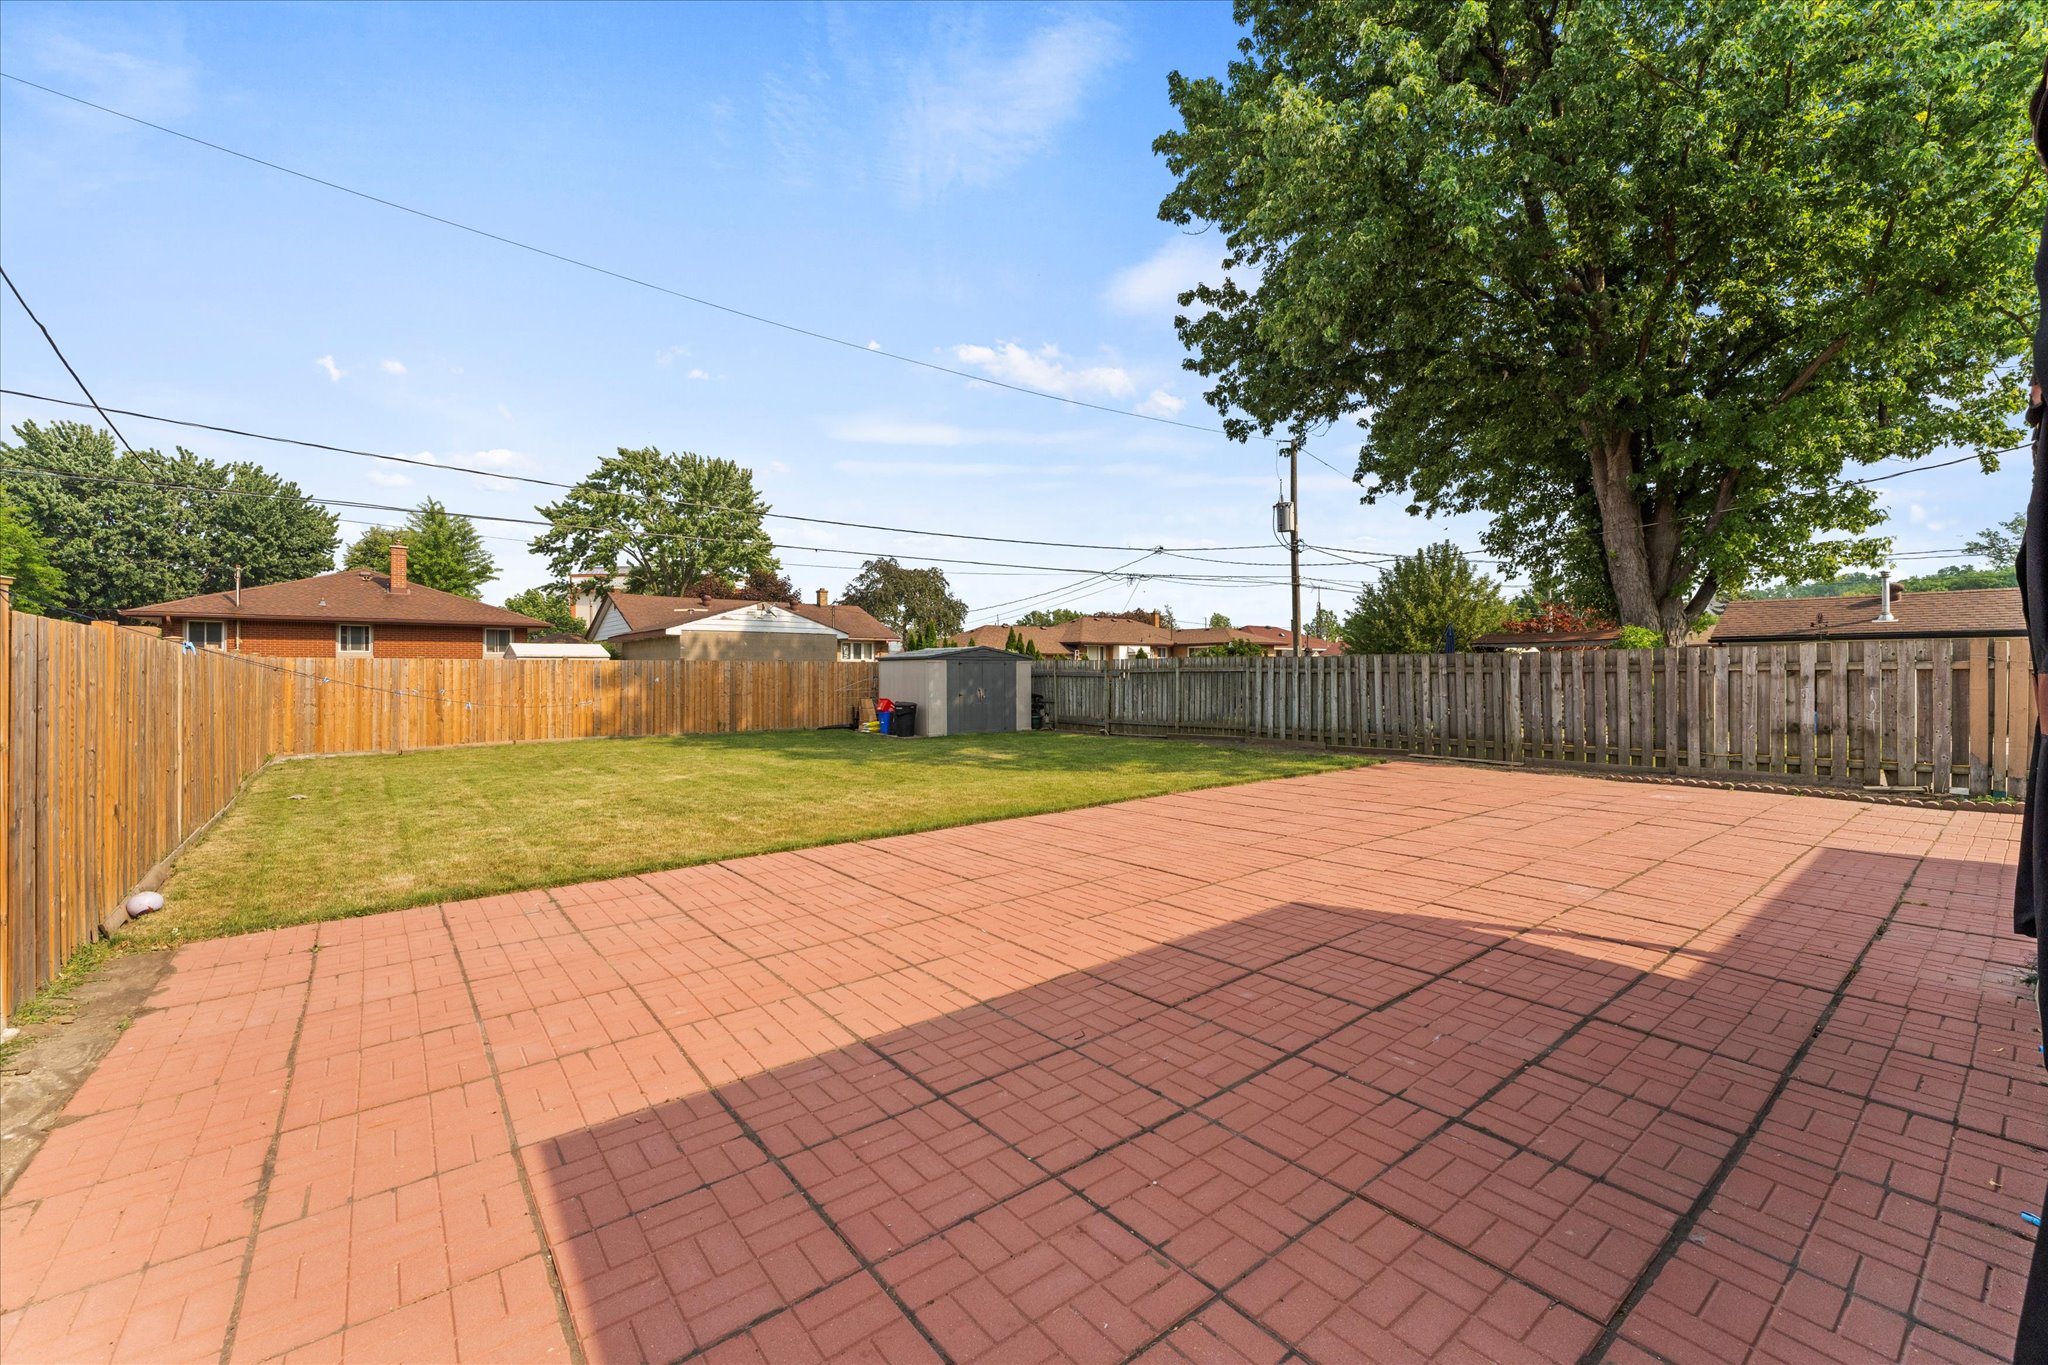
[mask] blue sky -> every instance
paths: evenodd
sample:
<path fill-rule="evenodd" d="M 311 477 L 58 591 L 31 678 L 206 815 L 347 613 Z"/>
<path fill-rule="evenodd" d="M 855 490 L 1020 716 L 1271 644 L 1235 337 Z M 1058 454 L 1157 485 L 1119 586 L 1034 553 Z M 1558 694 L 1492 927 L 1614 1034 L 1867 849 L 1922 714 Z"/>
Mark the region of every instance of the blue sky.
<path fill-rule="evenodd" d="M 119 6 L 7 4 L 0 61 L 9 72 L 324 177 L 723 303 L 899 353 L 1135 412 L 1210 422 L 1172 331 L 1173 294 L 1215 266 L 1221 244 L 1156 220 L 1169 179 L 1149 144 L 1171 124 L 1165 74 L 1221 72 L 1237 37 L 1226 3 L 1107 6 Z M 1102 580 L 1057 590 L 1157 546 L 1268 546 L 1277 475 L 1271 447 L 1047 402 L 774 330 L 381 208 L 8 83 L 0 87 L 0 239 L 7 268 L 104 404 L 344 445 L 571 481 L 621 444 L 686 449 L 747 463 L 777 511 L 894 525 L 1134 547 L 1126 552 L 994 546 L 771 520 L 794 582 L 839 592 L 867 554 L 1013 561 L 1030 569 L 943 565 L 978 622 L 1039 604 L 1103 610 L 1168 605 L 1186 622 L 1220 610 L 1240 622 L 1285 622 L 1284 556 L 1277 547 L 1224 554 L 1256 565 L 1149 560 L 1142 570 L 1258 578 L 1231 583 Z M 316 495 L 521 516 L 543 490 L 127 421 L 131 441 L 262 461 Z M 1996 476 L 1963 466 L 1886 483 L 1899 551 L 1946 549 L 2025 505 L 2025 469 L 2011 459 Z M 1305 459 L 1301 516 L 1310 541 L 1387 552 L 1446 537 L 1476 547 L 1477 518 L 1422 522 L 1395 506 L 1361 507 L 1347 479 Z M 76 398 L 64 373 L 11 299 L 0 312 L 0 370 L 8 387 Z M 517 526 L 483 525 L 502 569 L 492 599 L 545 579 Z M 1365 570 L 1316 569 L 1339 610 Z M 0 421 L 77 415 L 9 397 Z M 1311 448 L 1339 470 L 1354 463 L 1341 430 Z"/>

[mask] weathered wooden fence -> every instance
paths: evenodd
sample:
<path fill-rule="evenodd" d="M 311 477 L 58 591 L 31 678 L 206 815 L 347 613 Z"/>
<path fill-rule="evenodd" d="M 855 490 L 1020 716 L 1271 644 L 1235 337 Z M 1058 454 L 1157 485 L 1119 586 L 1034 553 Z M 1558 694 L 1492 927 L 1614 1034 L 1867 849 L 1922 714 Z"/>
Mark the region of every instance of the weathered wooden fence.
<path fill-rule="evenodd" d="M 458 745 L 811 728 L 849 722 L 862 700 L 876 697 L 875 663 L 528 660 L 373 660 L 251 661 L 245 666 L 273 670 L 282 683 L 269 712 L 274 751 L 285 755 L 385 752 Z"/>
<path fill-rule="evenodd" d="M 1128 734 L 1235 736 L 1514 763 L 1551 762 L 1702 776 L 1746 774 L 1830 784 L 1920 791 L 2024 794 L 2035 718 L 2027 642 L 2023 639 L 1835 641 L 1784 645 L 1465 654 L 1155 660 L 1111 663 L 1045 662 L 1034 668 L 1034 689 L 1046 696 L 1053 725 Z"/>
<path fill-rule="evenodd" d="M 783 663 L 373 660 L 284 661 L 197 650 L 108 625 L 87 626 L 10 612 L 0 589 L 0 781 L 8 805 L 0 824 L 0 1018 L 51 977 L 147 874 L 230 803 L 244 780 L 273 756 L 391 751 L 455 745 L 804 728 L 847 722 L 877 687 L 874 663 Z"/>

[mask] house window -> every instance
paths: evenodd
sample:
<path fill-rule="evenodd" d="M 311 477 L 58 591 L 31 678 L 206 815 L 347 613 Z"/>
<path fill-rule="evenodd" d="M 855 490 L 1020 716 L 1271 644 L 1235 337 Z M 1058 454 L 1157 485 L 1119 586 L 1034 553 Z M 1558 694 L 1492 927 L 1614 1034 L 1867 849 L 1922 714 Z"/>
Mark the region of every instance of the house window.
<path fill-rule="evenodd" d="M 370 656 L 374 645 L 372 627 L 368 625 L 344 625 L 338 626 L 337 645 L 338 653 L 343 655 Z"/>
<path fill-rule="evenodd" d="M 486 628 L 483 632 L 483 651 L 486 656 L 502 657 L 506 655 L 512 640 L 512 631 L 508 628 Z"/>
<path fill-rule="evenodd" d="M 844 661 L 872 661 L 875 657 L 875 645 L 873 641 L 858 641 L 849 639 L 841 641 L 839 651 L 839 660 Z"/>
<path fill-rule="evenodd" d="M 221 621 L 210 621 L 188 620 L 185 627 L 185 641 L 195 647 L 208 648 L 225 648 L 226 638 L 225 623 Z"/>

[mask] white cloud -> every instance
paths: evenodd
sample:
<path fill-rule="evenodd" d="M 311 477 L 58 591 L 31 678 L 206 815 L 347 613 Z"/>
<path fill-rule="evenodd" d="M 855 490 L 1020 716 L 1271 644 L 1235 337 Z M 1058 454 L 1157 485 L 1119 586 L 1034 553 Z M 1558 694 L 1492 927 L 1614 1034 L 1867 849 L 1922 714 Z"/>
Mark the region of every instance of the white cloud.
<path fill-rule="evenodd" d="M 713 378 L 708 372 L 700 368 L 693 367 L 686 373 L 689 380 L 708 381 Z"/>
<path fill-rule="evenodd" d="M 161 56 L 140 56 L 123 48 L 130 45 L 182 57 L 184 44 L 180 26 L 149 24 L 142 27 L 110 20 L 105 13 L 83 23 L 95 41 L 86 41 L 72 32 L 56 32 L 48 23 L 29 29 L 24 45 L 31 64 L 59 80 L 53 82 L 149 116 L 162 117 L 188 114 L 194 106 L 194 70 L 181 60 L 163 60 Z M 64 22 L 69 26 L 77 16 L 67 16 Z"/>
<path fill-rule="evenodd" d="M 1135 392 L 1135 384 L 1125 370 L 1114 366 L 1072 366 L 1056 345 L 1048 344 L 1032 352 L 1013 342 L 1004 342 L 993 348 L 969 343 L 952 347 L 954 357 L 999 380 L 1068 397 L 1125 397 Z"/>
<path fill-rule="evenodd" d="M 870 476 L 912 476 L 930 478 L 986 478 L 1002 476 L 1061 476 L 1075 472 L 1075 466 L 1050 466 L 987 462 L 841 460 L 834 463 L 833 470 L 844 474 Z"/>
<path fill-rule="evenodd" d="M 872 340 L 868 343 L 866 348 L 872 351 L 880 351 L 882 348 L 878 340 Z"/>
<path fill-rule="evenodd" d="M 400 360 L 393 358 L 384 358 L 380 363 L 380 368 L 387 374 L 403 376 L 407 373 L 407 368 Z"/>
<path fill-rule="evenodd" d="M 332 355 L 326 355 L 316 359 L 314 363 L 324 371 L 331 382 L 339 382 L 347 372 L 338 367 Z"/>
<path fill-rule="evenodd" d="M 385 487 L 396 488 L 408 486 L 413 482 L 411 477 L 401 472 L 379 468 L 367 470 L 365 475 L 370 482 Z"/>
<path fill-rule="evenodd" d="M 883 414 L 859 414 L 827 420 L 827 434 L 837 440 L 858 444 L 952 448 L 989 445 L 1044 446 L 1079 444 L 1096 438 L 1094 434 L 1083 431 L 1031 432 L 1010 429 L 965 427 L 950 423 L 902 419 Z"/>
<path fill-rule="evenodd" d="M 1144 261 L 1119 271 L 1110 281 L 1103 294 L 1104 303 L 1118 313 L 1136 316 L 1173 315 L 1179 308 L 1178 295 L 1205 279 L 1218 280 L 1225 274 L 1220 265 L 1224 248 L 1219 235 L 1191 236 L 1176 234 Z"/>
<path fill-rule="evenodd" d="M 443 458 L 430 451 L 421 451 L 409 457 L 427 464 L 441 466 L 458 466 L 466 470 L 489 471 L 471 475 L 472 482 L 484 487 L 503 487 L 502 480 L 491 478 L 491 474 L 536 474 L 542 469 L 540 461 L 531 455 L 502 448 L 454 454 Z"/>
<path fill-rule="evenodd" d="M 679 359 L 688 357 L 691 353 L 687 347 L 675 345 L 659 349 L 655 354 L 655 361 L 658 366 L 668 367 Z"/>
<path fill-rule="evenodd" d="M 460 463 L 501 472 L 513 472 L 524 473 L 537 472 L 541 467 L 539 460 L 531 455 L 502 448 L 497 448 L 478 452 L 462 457 Z"/>
<path fill-rule="evenodd" d="M 1050 147 L 1055 136 L 1079 115 L 1084 101 L 1106 70 L 1123 55 L 1124 44 L 1118 27 L 1098 15 L 1076 12 L 1013 43 L 999 47 L 978 34 L 955 42 L 936 60 L 917 63 L 907 72 L 892 142 L 896 177 L 909 198 L 925 199 L 954 185 L 987 186 L 1015 166 Z"/>
<path fill-rule="evenodd" d="M 1161 387 L 1154 389 L 1144 402 L 1138 405 L 1137 411 L 1145 415 L 1170 418 L 1178 416 L 1186 407 L 1186 401 L 1172 394 L 1167 388 Z"/>

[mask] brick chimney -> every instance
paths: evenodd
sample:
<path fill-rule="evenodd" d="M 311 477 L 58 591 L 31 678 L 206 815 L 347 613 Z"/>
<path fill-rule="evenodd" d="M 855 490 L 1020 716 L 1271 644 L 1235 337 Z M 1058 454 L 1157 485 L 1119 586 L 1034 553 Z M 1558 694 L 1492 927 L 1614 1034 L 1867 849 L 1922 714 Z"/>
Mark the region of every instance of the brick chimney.
<path fill-rule="evenodd" d="M 829 592 L 823 588 L 816 591 L 816 605 L 821 608 L 829 605 Z"/>
<path fill-rule="evenodd" d="M 407 559 L 408 551 L 406 545 L 400 542 L 393 542 L 390 547 L 390 591 L 395 594 L 409 594 L 409 585 L 407 577 Z"/>

